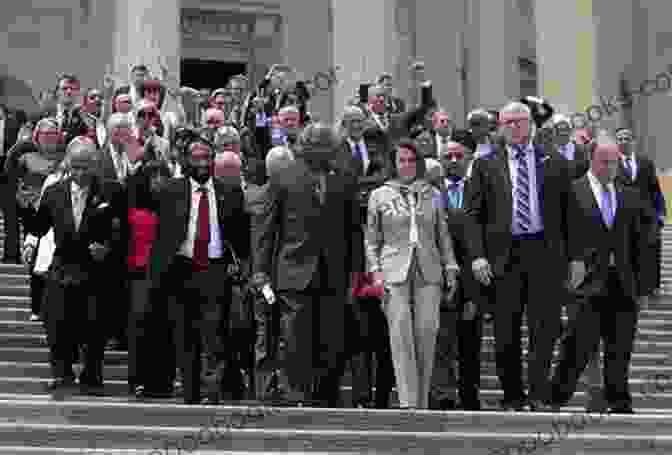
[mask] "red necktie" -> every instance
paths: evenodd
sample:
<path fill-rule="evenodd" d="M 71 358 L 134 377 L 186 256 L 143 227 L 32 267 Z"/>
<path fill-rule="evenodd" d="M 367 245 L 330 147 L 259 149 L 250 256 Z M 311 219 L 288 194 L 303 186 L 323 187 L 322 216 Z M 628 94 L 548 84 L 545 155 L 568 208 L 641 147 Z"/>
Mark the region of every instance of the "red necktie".
<path fill-rule="evenodd" d="M 208 246 L 210 239 L 209 212 L 208 188 L 202 187 L 198 190 L 201 194 L 199 203 L 197 223 L 196 236 L 194 244 L 193 257 L 193 263 L 197 269 L 204 269 L 208 267 Z"/>

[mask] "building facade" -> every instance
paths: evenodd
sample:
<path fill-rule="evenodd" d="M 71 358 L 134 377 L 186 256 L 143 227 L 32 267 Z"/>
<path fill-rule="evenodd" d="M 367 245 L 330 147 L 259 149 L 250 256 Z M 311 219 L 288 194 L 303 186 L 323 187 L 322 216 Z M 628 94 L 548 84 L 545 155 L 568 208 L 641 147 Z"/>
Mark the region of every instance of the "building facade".
<path fill-rule="evenodd" d="M 670 84 L 664 73 L 672 63 L 672 32 L 667 31 L 665 20 L 672 11 L 672 2 L 649 0 L 456 0 L 180 0 L 21 0 L 3 4 L 4 33 L 0 33 L 0 95 L 5 103 L 33 111 L 39 92 L 53 88 L 57 73 L 75 72 L 86 87 L 99 86 L 106 71 L 124 80 L 132 64 L 144 63 L 156 70 L 162 64 L 185 85 L 215 88 L 224 85 L 229 75 L 244 72 L 257 82 L 273 63 L 287 63 L 298 69 L 306 79 L 333 70 L 339 82 L 327 90 L 320 90 L 311 102 L 311 110 L 324 120 L 336 120 L 346 99 L 356 94 L 359 82 L 370 81 L 383 72 L 393 73 L 399 95 L 414 100 L 418 94 L 411 86 L 409 66 L 415 59 L 425 61 L 427 77 L 433 81 L 435 95 L 460 123 L 466 112 L 476 106 L 497 107 L 512 97 L 537 94 L 547 98 L 564 113 L 584 112 L 593 105 L 602 107 L 601 125 L 612 126 L 631 124 L 638 135 L 640 150 L 654 158 L 660 168 L 672 168 L 672 155 L 665 150 L 667 120 L 672 115 L 672 104 L 666 89 Z M 606 105 L 627 86 L 633 94 L 632 107 Z M 647 94 L 635 95 L 646 80 L 660 81 L 656 90 L 644 90 Z"/>

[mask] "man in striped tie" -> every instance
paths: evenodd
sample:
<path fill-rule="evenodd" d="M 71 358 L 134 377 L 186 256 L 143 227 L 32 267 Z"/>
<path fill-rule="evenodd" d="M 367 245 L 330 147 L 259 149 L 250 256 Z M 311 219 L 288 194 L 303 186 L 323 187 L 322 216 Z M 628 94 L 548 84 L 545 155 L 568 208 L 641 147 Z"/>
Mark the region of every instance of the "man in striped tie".
<path fill-rule="evenodd" d="M 566 210 L 570 181 L 568 165 L 564 158 L 532 143 L 534 128 L 529 107 L 519 102 L 511 102 L 499 112 L 499 123 L 504 143 L 496 145 L 492 153 L 474 162 L 465 207 L 472 226 L 468 230 L 468 248 L 476 278 L 485 286 L 494 287 L 495 296 L 494 315 L 497 373 L 504 392 L 502 407 L 506 410 L 542 410 L 549 391 L 548 379 L 555 340 L 559 334 L 562 284 L 567 275 L 566 246 Z M 528 351 L 528 395 L 526 395 L 522 378 L 521 324 L 524 310 L 526 314 L 529 340 Z"/>

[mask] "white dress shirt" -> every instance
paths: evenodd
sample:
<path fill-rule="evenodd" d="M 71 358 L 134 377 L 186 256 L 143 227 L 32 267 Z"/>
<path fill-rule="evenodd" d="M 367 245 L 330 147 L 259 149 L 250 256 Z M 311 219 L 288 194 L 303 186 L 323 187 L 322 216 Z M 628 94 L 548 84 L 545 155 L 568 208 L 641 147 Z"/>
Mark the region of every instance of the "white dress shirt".
<path fill-rule="evenodd" d="M 537 233 L 544 230 L 542 217 L 540 213 L 539 194 L 537 190 L 536 169 L 536 157 L 534 151 L 534 147 L 530 144 L 526 144 L 525 150 L 529 179 L 530 213 L 530 229 L 527 233 Z M 517 200 L 516 191 L 518 165 L 518 161 L 515 156 L 516 152 L 513 148 L 507 145 L 507 150 L 509 158 L 509 166 L 512 189 L 513 206 L 512 209 L 512 233 L 516 236 L 525 232 L 520 232 L 516 223 Z"/>
<path fill-rule="evenodd" d="M 567 143 L 567 144 L 559 146 L 559 149 L 561 153 L 567 160 L 572 161 L 575 159 L 575 144 L 571 141 Z"/>
<path fill-rule="evenodd" d="M 451 139 L 451 136 L 447 136 L 443 137 L 437 133 L 435 135 L 435 141 L 437 149 L 436 152 L 436 157 L 441 158 L 442 153 L 443 149 Z M 444 145 L 444 138 L 446 142 Z"/>
<path fill-rule="evenodd" d="M 213 259 L 222 257 L 223 251 L 217 213 L 217 202 L 212 177 L 203 186 L 207 187 L 209 205 L 210 239 L 208 247 L 208 257 Z M 199 210 L 199 206 L 201 195 L 200 189 L 201 185 L 191 178 L 189 180 L 191 188 L 191 207 L 188 224 L 187 235 L 186 239 L 180 248 L 179 254 L 193 259 L 194 243 L 196 238 Z"/>
<path fill-rule="evenodd" d="M 75 225 L 76 230 L 79 230 L 81 223 L 84 210 L 86 206 L 86 200 L 88 195 L 89 189 L 80 187 L 76 182 L 72 181 L 71 184 L 71 200 L 72 204 L 73 214 Z"/>
<path fill-rule="evenodd" d="M 363 166 L 363 173 L 366 174 L 370 163 L 370 159 L 366 145 L 366 144 L 363 138 L 360 138 L 357 143 L 359 146 L 359 150 L 361 154 L 362 158 Z M 351 155 L 354 155 L 355 151 L 355 142 L 351 138 L 347 138 L 348 143 L 351 151 Z"/>
<path fill-rule="evenodd" d="M 635 152 L 632 152 L 632 153 L 629 158 L 626 155 L 621 155 L 621 159 L 624 167 L 627 169 L 628 167 L 626 163 L 628 159 L 630 160 L 630 166 L 632 175 L 632 179 L 633 183 L 636 180 L 638 172 L 638 168 L 637 161 L 635 156 Z"/>
<path fill-rule="evenodd" d="M 587 174 L 592 191 L 597 205 L 603 214 L 605 209 L 603 206 L 602 194 L 604 190 L 604 187 L 590 169 Z M 611 183 L 607 184 L 607 188 L 610 192 L 611 204 L 613 209 L 614 219 L 615 221 L 617 209 L 617 203 L 615 186 L 612 181 Z M 614 254 L 611 252 L 610 259 L 610 266 L 615 266 L 615 261 Z"/>

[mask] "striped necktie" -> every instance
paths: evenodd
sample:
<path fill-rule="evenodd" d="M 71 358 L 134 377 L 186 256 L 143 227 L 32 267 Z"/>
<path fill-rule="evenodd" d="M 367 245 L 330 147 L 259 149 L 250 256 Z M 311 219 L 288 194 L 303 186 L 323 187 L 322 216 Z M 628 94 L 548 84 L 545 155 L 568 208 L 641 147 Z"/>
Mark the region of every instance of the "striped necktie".
<path fill-rule="evenodd" d="M 515 221 L 516 225 L 521 232 L 529 232 L 531 225 L 530 188 L 530 178 L 527 163 L 526 154 L 524 150 L 524 146 L 517 145 L 513 147 L 516 151 L 515 157 L 517 161 L 517 173 L 515 194 L 517 206 L 516 205 Z"/>

